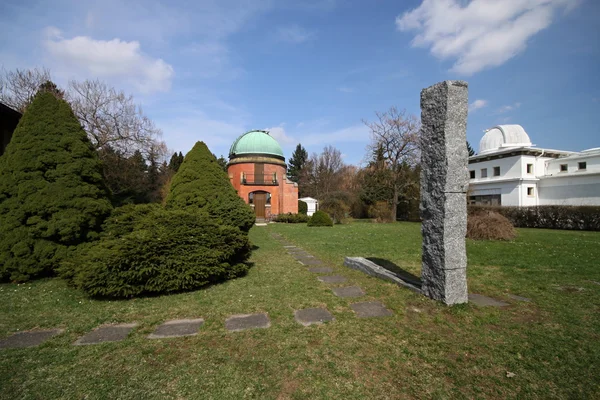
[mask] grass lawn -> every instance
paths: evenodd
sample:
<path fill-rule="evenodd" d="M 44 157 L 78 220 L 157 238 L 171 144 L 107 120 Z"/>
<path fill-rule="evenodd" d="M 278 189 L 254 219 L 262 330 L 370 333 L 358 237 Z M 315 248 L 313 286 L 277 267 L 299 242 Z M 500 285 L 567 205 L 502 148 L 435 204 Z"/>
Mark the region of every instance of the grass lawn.
<path fill-rule="evenodd" d="M 468 305 L 447 307 L 392 284 L 343 267 L 343 256 L 381 257 L 415 274 L 420 274 L 420 225 L 411 223 L 375 224 L 358 222 L 329 228 L 309 228 L 304 225 L 275 224 L 251 229 L 251 239 L 258 248 L 253 254 L 254 266 L 246 277 L 198 291 L 169 296 L 119 301 L 93 301 L 54 278 L 21 285 L 0 284 L 0 339 L 14 332 L 38 328 L 66 328 L 66 332 L 37 348 L 0 350 L 0 399 L 85 399 L 228 399 L 251 398 L 269 399 L 506 398 L 600 398 L 600 284 L 600 233 L 519 229 L 519 237 L 511 242 L 468 242 L 470 292 L 484 294 L 512 304 L 502 310 Z M 368 293 L 362 299 L 340 299 L 283 250 L 282 245 L 270 237 L 274 231 L 323 260 Z M 78 337 L 103 323 L 136 322 L 140 324 L 124 342 L 87 346 L 71 346 Z M 201 317 L 206 320 L 198 336 L 150 341 L 145 337 L 164 320 Z M 268 312 L 272 327 L 228 334 L 223 327 L 227 315 Z M 305 328 L 294 321 L 293 310 L 310 307 L 325 307 L 335 315 L 335 322 Z M 348 306 L 352 301 L 380 300 L 395 314 L 390 318 L 358 319 Z M 528 297 L 532 302 L 511 300 L 508 293 Z"/>

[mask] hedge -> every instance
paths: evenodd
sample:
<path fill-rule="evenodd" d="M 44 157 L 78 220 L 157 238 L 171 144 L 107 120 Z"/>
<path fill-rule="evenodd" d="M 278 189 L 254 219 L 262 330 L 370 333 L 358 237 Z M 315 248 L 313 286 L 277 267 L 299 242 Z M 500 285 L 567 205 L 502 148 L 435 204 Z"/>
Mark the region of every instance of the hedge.
<path fill-rule="evenodd" d="M 298 213 L 306 215 L 308 211 L 308 204 L 305 202 L 301 200 L 298 200 Z"/>
<path fill-rule="evenodd" d="M 600 206 L 556 206 L 552 205 L 544 206 L 523 207 L 501 206 L 481 206 L 469 205 L 469 214 L 481 210 L 494 211 L 506 217 L 515 227 L 575 230 L 600 231 Z"/>
<path fill-rule="evenodd" d="M 124 298 L 147 294 L 170 293 L 196 289 L 206 285 L 237 277 L 246 273 L 249 267 L 250 245 L 247 234 L 236 227 L 220 225 L 204 213 L 176 210 L 154 209 L 139 218 L 134 217 L 148 211 L 148 207 L 133 206 L 127 210 L 122 210 L 111 217 L 105 225 L 115 230 L 100 241 L 80 249 L 75 259 L 63 263 L 59 273 L 72 284 L 92 296 Z"/>
<path fill-rule="evenodd" d="M 273 220 L 273 221 L 283 223 L 307 223 L 309 219 L 309 217 L 305 214 L 296 214 L 288 213 L 286 214 L 280 214 L 276 216 Z"/>
<path fill-rule="evenodd" d="M 23 115 L 4 154 L 0 159 L 0 279 L 21 282 L 40 276 L 52 275 L 63 259 L 68 259 L 76 248 L 83 243 L 98 239 L 102 223 L 111 211 L 112 207 L 102 173 L 101 164 L 84 131 L 68 103 L 48 92 L 41 91 L 35 97 Z"/>

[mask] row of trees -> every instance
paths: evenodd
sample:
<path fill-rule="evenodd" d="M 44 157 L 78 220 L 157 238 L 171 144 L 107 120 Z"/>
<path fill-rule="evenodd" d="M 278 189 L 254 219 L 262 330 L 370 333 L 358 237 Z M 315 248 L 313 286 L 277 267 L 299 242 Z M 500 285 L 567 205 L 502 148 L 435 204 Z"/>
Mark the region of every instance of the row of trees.
<path fill-rule="evenodd" d="M 42 67 L 27 70 L 1 71 L 0 76 L 0 101 L 12 108 L 22 113 L 26 111 L 40 87 L 69 103 L 71 109 L 86 133 L 91 144 L 102 162 L 103 173 L 114 205 L 161 201 L 161 188 L 176 171 L 166 162 L 167 146 L 161 138 L 162 133 L 135 102 L 133 97 L 113 88 L 98 80 L 70 81 L 67 88 L 63 90 L 52 83 L 50 71 Z"/>

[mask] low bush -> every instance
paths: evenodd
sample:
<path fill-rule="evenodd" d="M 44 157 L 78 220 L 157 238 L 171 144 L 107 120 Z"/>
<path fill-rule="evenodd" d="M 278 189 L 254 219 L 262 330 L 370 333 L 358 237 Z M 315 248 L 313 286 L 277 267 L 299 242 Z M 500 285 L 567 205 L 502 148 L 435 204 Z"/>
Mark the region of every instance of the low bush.
<path fill-rule="evenodd" d="M 312 227 L 333 226 L 333 222 L 329 215 L 323 211 L 319 210 L 314 213 L 310 218 L 307 225 L 310 227 Z"/>
<path fill-rule="evenodd" d="M 480 240 L 510 240 L 516 237 L 516 232 L 510 221 L 505 217 L 498 213 L 491 211 L 478 211 L 468 215 L 467 230 L 466 237 L 471 239 Z"/>
<path fill-rule="evenodd" d="M 515 227 L 578 230 L 600 231 L 600 206 L 555 206 L 551 205 L 545 206 L 520 207 L 504 206 L 476 206 L 469 206 L 470 213 L 480 210 L 484 210 L 493 211 L 506 217 Z"/>
<path fill-rule="evenodd" d="M 327 199 L 320 203 L 320 209 L 325 212 L 333 219 L 334 223 L 339 224 L 345 221 L 349 218 L 350 207 L 346 203 L 339 199 L 333 198 L 331 199 Z"/>
<path fill-rule="evenodd" d="M 306 214 L 296 214 L 288 213 L 286 214 L 280 214 L 276 216 L 273 220 L 276 222 L 285 223 L 304 223 L 308 222 L 309 218 Z"/>
<path fill-rule="evenodd" d="M 298 213 L 306 215 L 308 211 L 308 205 L 306 202 L 299 200 L 298 201 Z"/>
<path fill-rule="evenodd" d="M 391 213 L 392 209 L 388 202 L 384 201 L 379 201 L 372 205 L 369 209 L 369 216 L 375 219 L 375 221 L 380 223 L 385 222 L 393 222 L 392 220 Z"/>
<path fill-rule="evenodd" d="M 195 212 L 179 210 L 167 210 L 143 206 L 129 206 L 117 212 L 106 221 L 107 233 L 103 239 L 81 249 L 73 260 L 63 263 L 59 273 L 72 284 L 92 296 L 124 298 L 147 294 L 170 293 L 194 289 L 210 284 L 237 277 L 246 273 L 249 267 L 247 263 L 250 253 L 250 245 L 247 235 L 237 227 L 220 225 L 207 215 Z"/>

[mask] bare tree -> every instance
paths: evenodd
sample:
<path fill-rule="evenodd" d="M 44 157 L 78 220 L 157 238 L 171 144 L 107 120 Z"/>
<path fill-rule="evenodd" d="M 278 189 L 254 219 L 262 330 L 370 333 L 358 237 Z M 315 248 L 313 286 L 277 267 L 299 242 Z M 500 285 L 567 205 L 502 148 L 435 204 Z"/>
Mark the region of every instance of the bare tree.
<path fill-rule="evenodd" d="M 162 133 L 134 102 L 133 97 L 115 89 L 97 80 L 92 81 L 87 80 L 82 82 L 70 81 L 69 86 L 68 97 L 75 114 L 88 134 L 92 143 L 97 150 L 110 146 L 115 151 L 125 156 L 130 156 L 137 151 L 141 152 L 146 158 L 151 155 L 161 160 L 166 154 L 166 146 L 160 139 Z"/>
<path fill-rule="evenodd" d="M 24 70 L 17 69 L 13 71 L 7 71 L 3 69 L 0 75 L 0 101 L 10 107 L 22 113 L 30 103 L 35 95 L 42 85 L 51 80 L 50 71 L 45 68 L 36 68 L 32 69 Z"/>
<path fill-rule="evenodd" d="M 410 172 L 417 162 L 419 154 L 419 140 L 420 122 L 416 116 L 407 114 L 406 110 L 398 110 L 395 106 L 384 112 L 376 112 L 377 120 L 373 122 L 363 121 L 370 130 L 371 142 L 368 146 L 369 154 L 376 154 L 384 164 L 385 168 L 389 170 L 389 179 L 388 183 L 391 194 L 390 205 L 392 206 L 391 217 L 394 222 L 397 216 L 397 208 L 400 196 L 406 194 L 409 188 L 416 184 L 412 178 Z"/>
<path fill-rule="evenodd" d="M 331 145 L 324 148 L 322 154 L 313 153 L 304 165 L 301 174 L 299 184 L 302 188 L 304 196 L 305 195 L 321 198 L 332 192 L 339 190 L 342 183 L 340 178 L 345 166 L 340 151 Z"/>

